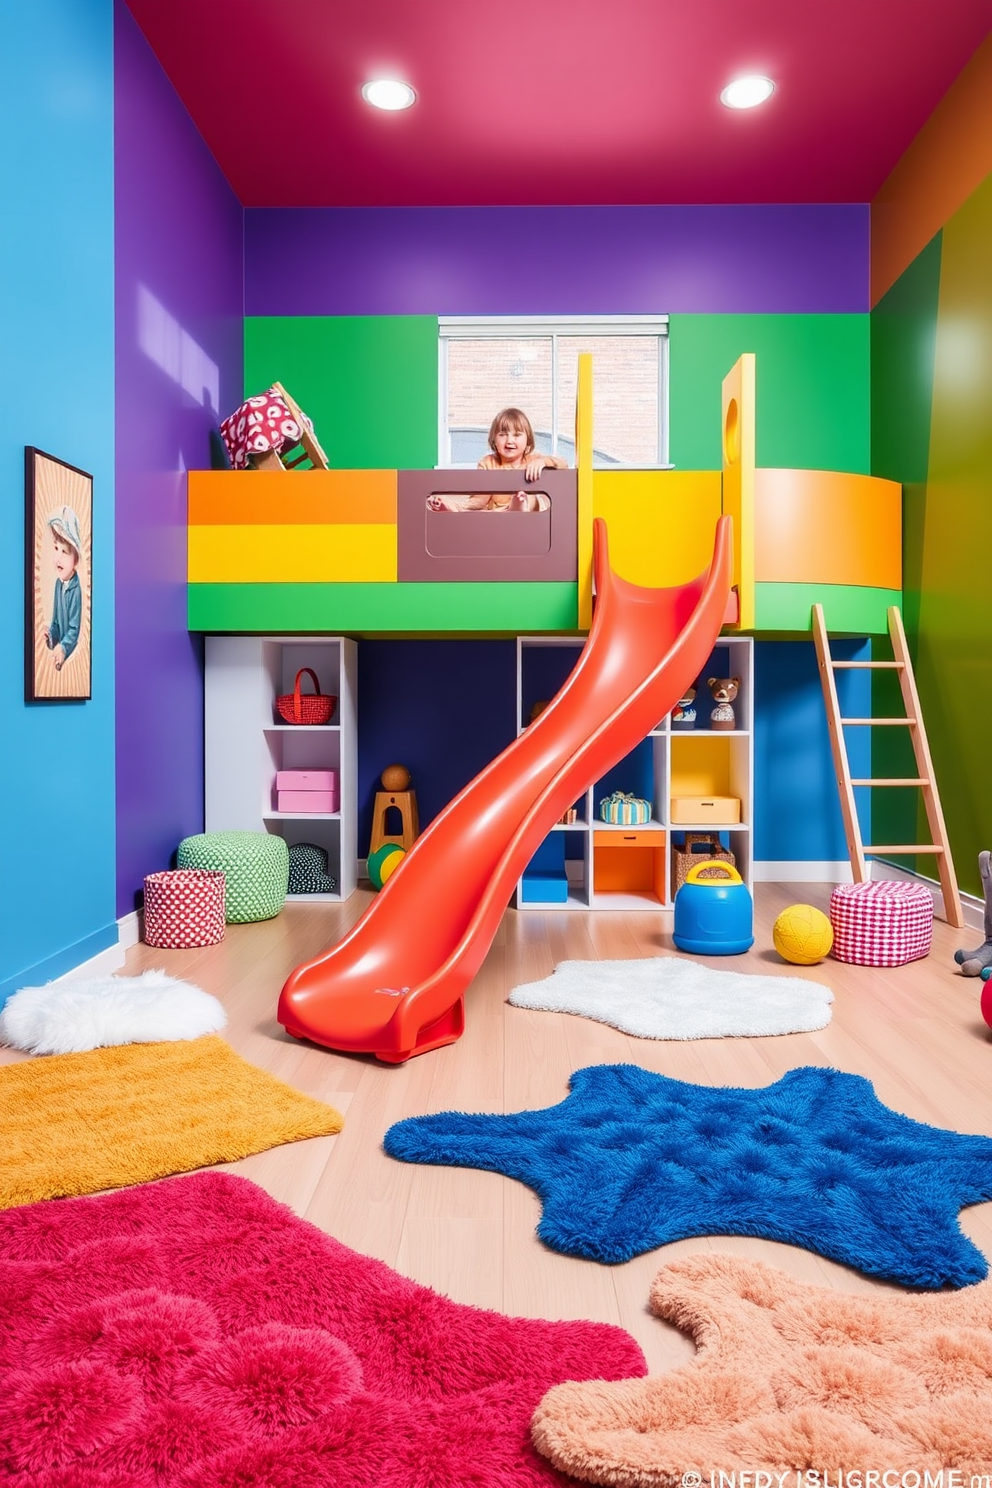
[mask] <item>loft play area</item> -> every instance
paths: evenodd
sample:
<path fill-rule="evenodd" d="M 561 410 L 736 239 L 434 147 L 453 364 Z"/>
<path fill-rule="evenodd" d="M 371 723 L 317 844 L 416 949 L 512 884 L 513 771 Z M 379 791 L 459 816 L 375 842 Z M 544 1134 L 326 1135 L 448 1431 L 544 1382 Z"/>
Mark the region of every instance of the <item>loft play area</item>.
<path fill-rule="evenodd" d="M 814 630 L 853 874 L 866 878 L 866 854 L 915 856 L 925 843 L 865 847 L 861 834 L 834 671 L 898 664 L 831 661 L 829 630 L 888 636 L 906 658 L 899 615 L 902 491 L 891 481 L 833 471 L 756 470 L 755 355 L 744 354 L 722 382 L 722 471 L 709 473 L 593 469 L 593 358 L 579 362 L 575 471 L 546 470 L 537 481 L 547 509 L 518 515 L 432 510 L 433 496 L 519 485 L 519 476 L 457 471 L 330 471 L 316 443 L 317 469 L 192 472 L 189 477 L 190 625 L 206 628 L 206 830 L 267 832 L 326 850 L 340 899 L 356 887 L 356 856 L 373 846 L 357 842 L 356 632 L 456 630 L 461 635 L 515 627 L 518 658 L 517 739 L 436 817 L 424 839 L 402 836 L 411 862 L 340 947 L 293 974 L 282 996 L 280 1021 L 302 1037 L 399 1060 L 459 1038 L 465 1022 L 462 999 L 513 893 L 518 908 L 654 909 L 673 905 L 679 859 L 699 834 L 726 847 L 750 887 L 754 812 L 754 635 Z M 680 648 L 695 657 L 686 674 L 701 689 L 714 670 L 733 683 L 727 720 L 681 734 L 669 675 Z M 271 719 L 272 701 L 307 669 L 330 677 L 336 708 L 332 723 L 306 731 Z M 929 761 L 921 759 L 916 784 L 923 785 L 947 917 L 959 925 L 961 912 Z M 319 814 L 276 793 L 281 773 L 330 770 L 341 789 Z M 634 832 L 604 816 L 613 790 L 627 797 L 636 781 L 649 812 Z M 401 823 L 405 799 L 388 796 Z M 867 775 L 857 784 L 893 784 Z"/>
<path fill-rule="evenodd" d="M 206 633 L 484 634 L 585 631 L 591 614 L 592 522 L 598 516 L 608 523 L 611 561 L 620 575 L 643 586 L 677 583 L 707 567 L 717 517 L 723 510 L 736 517 L 734 585 L 740 611 L 730 629 L 757 635 L 810 633 L 812 603 L 823 602 L 831 631 L 863 636 L 885 634 L 887 607 L 901 602 L 901 488 L 892 481 L 847 472 L 755 468 L 757 370 L 754 355 L 744 355 L 723 382 L 723 469 L 710 471 L 593 469 L 593 370 L 590 357 L 583 358 L 577 407 L 577 469 L 541 477 L 551 494 L 551 509 L 524 523 L 491 524 L 486 515 L 427 511 L 424 500 L 430 491 L 480 489 L 493 479 L 463 472 L 320 470 L 275 472 L 191 471 L 188 477 L 189 629 Z"/>

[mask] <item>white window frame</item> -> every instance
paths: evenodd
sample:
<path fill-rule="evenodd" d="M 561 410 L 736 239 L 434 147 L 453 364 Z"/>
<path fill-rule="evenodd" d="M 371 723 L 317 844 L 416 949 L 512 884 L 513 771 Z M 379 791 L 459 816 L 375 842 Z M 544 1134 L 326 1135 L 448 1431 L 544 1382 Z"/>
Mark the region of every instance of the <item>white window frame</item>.
<path fill-rule="evenodd" d="M 557 453 L 558 435 L 558 354 L 557 341 L 559 337 L 581 337 L 590 333 L 614 336 L 656 335 L 659 343 L 658 374 L 658 438 L 659 462 L 653 465 L 611 466 L 607 468 L 670 469 L 669 444 L 669 315 L 619 315 L 562 317 L 550 316 L 514 317 L 482 316 L 439 316 L 438 401 L 438 468 L 475 468 L 462 465 L 454 466 L 450 459 L 450 439 L 447 416 L 448 402 L 448 346 L 453 339 L 522 339 L 538 336 L 552 339 L 552 452 Z"/>

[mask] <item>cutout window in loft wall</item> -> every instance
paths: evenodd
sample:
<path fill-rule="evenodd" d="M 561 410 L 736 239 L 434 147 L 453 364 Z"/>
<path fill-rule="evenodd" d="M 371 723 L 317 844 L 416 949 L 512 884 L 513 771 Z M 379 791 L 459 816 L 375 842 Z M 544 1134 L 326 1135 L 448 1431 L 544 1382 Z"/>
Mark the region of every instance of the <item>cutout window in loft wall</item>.
<path fill-rule="evenodd" d="M 439 466 L 472 467 L 488 452 L 487 436 L 492 417 L 504 407 L 518 407 L 527 414 L 534 429 L 536 450 L 561 456 L 575 466 L 574 430 L 578 355 L 585 351 L 594 355 L 596 467 L 668 468 L 668 316 L 620 316 L 560 318 L 442 317 L 439 322 Z"/>

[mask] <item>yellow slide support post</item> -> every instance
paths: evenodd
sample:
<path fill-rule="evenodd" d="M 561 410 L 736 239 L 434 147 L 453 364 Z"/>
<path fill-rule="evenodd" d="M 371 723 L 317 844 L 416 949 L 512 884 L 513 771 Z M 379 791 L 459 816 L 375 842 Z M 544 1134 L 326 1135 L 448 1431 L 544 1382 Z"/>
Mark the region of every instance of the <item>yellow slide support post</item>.
<path fill-rule="evenodd" d="M 722 511 L 733 517 L 734 527 L 733 541 L 734 553 L 733 583 L 738 592 L 739 614 L 736 629 L 753 630 L 755 623 L 755 550 L 754 527 L 756 431 L 756 397 L 755 354 L 744 353 L 722 382 Z"/>
<path fill-rule="evenodd" d="M 593 401 L 592 358 L 591 353 L 580 353 L 578 360 L 575 438 L 577 481 L 577 539 L 578 629 L 587 631 L 591 625 L 592 611 L 593 527 Z"/>

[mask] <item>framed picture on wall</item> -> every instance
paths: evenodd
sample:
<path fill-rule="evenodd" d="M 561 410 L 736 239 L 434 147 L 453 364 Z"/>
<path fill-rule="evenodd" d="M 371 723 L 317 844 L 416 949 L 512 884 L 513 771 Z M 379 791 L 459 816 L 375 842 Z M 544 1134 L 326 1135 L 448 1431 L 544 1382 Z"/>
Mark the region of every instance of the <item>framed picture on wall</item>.
<path fill-rule="evenodd" d="M 27 701 L 85 700 L 91 697 L 92 655 L 92 573 L 93 478 L 89 474 L 30 445 L 25 450 L 26 536 L 25 696 Z"/>

